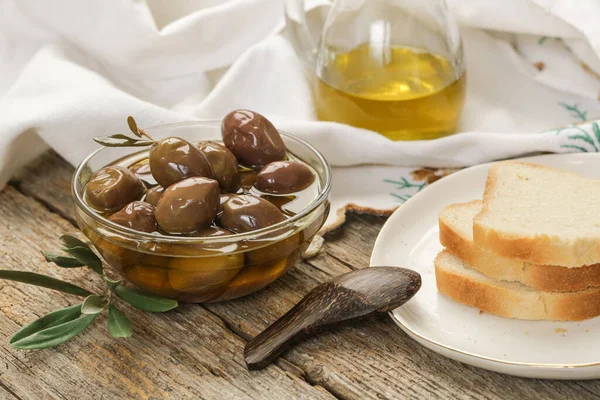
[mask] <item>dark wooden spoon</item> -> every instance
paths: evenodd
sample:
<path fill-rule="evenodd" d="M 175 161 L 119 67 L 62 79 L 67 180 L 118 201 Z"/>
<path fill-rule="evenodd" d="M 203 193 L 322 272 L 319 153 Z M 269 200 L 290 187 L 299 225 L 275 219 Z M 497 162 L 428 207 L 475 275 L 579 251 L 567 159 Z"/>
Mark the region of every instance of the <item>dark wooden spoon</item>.
<path fill-rule="evenodd" d="M 247 367 L 252 370 L 264 368 L 283 352 L 296 343 L 339 322 L 365 316 L 374 312 L 386 312 L 405 304 L 421 287 L 421 277 L 416 271 L 398 267 L 375 267 L 353 271 L 339 276 L 330 281 L 317 286 L 289 311 L 265 330 L 246 344 L 244 354 Z"/>

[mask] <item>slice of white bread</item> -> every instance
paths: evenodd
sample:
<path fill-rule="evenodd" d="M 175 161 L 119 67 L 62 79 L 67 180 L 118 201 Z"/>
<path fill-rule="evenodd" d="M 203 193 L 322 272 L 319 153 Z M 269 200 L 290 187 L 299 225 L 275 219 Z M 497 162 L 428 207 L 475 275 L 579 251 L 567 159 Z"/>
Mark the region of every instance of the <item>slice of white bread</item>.
<path fill-rule="evenodd" d="M 600 315 L 600 289 L 590 289 L 574 292 L 547 292 L 539 291 L 518 283 L 499 281 L 492 279 L 477 271 L 461 260 L 446 251 L 442 251 L 434 261 L 438 291 L 456 301 L 466 305 L 478 308 L 482 311 L 504 317 L 531 320 L 544 320 L 575 321 L 587 319 Z"/>
<path fill-rule="evenodd" d="M 473 230 L 475 244 L 482 249 L 506 257 L 519 259 L 530 263 L 546 265 L 558 265 L 571 268 L 600 263 L 600 181 L 584 178 L 578 175 L 538 165 L 514 161 L 507 161 L 494 164 L 489 170 L 483 200 L 482 211 L 475 216 Z"/>
<path fill-rule="evenodd" d="M 538 290 L 556 292 L 562 292 L 582 290 L 592 287 L 600 287 L 600 265 L 597 264 L 578 268 L 568 268 L 559 266 L 532 264 L 515 259 L 496 255 L 490 252 L 482 250 L 476 246 L 473 240 L 473 219 L 481 210 L 481 201 L 477 200 L 466 203 L 450 205 L 441 212 L 439 217 L 440 241 L 447 251 L 464 261 L 477 270 L 494 279 L 519 282 Z"/>

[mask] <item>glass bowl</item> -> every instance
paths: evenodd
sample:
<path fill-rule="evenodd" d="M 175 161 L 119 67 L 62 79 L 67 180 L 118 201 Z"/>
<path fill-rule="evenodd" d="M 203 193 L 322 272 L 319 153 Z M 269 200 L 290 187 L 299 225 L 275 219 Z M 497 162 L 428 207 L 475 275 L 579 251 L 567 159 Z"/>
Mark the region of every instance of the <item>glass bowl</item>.
<path fill-rule="evenodd" d="M 116 224 L 95 212 L 83 199 L 84 189 L 92 174 L 99 169 L 118 160 L 140 160 L 146 157 L 148 149 L 103 147 L 86 158 L 77 169 L 73 177 L 72 188 L 78 225 L 110 266 L 126 281 L 148 292 L 186 302 L 203 302 L 228 300 L 247 295 L 267 286 L 292 267 L 308 246 L 312 238 L 322 226 L 329 212 L 328 198 L 331 188 L 331 172 L 324 158 L 314 147 L 290 134 L 280 132 L 289 153 L 314 168 L 320 188 L 318 194 L 310 204 L 292 217 L 275 225 L 247 233 L 214 237 L 199 237 L 169 236 L 139 232 Z M 146 129 L 147 133 L 157 139 L 172 136 L 180 137 L 192 142 L 204 140 L 220 141 L 220 121 L 207 121 L 163 125 Z"/>

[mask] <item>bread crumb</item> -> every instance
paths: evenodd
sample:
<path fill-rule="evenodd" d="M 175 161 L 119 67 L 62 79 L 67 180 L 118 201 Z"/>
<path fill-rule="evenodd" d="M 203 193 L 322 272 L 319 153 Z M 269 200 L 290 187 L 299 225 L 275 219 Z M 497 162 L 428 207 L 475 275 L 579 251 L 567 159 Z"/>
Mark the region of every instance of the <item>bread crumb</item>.
<path fill-rule="evenodd" d="M 527 336 L 528 336 L 528 332 L 523 333 Z"/>
<path fill-rule="evenodd" d="M 589 330 L 585 330 L 586 333 L 590 331 Z"/>
<path fill-rule="evenodd" d="M 561 328 L 555 328 L 555 332 L 558 333 L 568 332 L 567 331 L 567 329 Z"/>
<path fill-rule="evenodd" d="M 480 310 L 479 313 L 479 315 L 481 315 L 485 312 L 481 310 Z"/>

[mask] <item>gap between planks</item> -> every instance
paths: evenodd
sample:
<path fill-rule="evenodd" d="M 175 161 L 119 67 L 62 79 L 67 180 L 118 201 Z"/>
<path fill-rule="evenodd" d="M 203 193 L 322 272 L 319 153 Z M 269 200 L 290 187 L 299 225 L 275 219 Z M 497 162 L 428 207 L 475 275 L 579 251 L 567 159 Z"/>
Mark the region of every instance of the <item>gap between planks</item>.
<path fill-rule="evenodd" d="M 336 399 L 345 400 L 345 397 L 341 397 L 336 391 L 321 385 L 314 380 L 309 378 L 307 372 L 297 365 L 282 356 L 274 362 L 283 373 L 292 374 L 303 380 L 310 385 L 318 389 L 325 391 Z M 22 189 L 18 182 L 10 180 L 9 185 L 25 196 L 30 197 L 43 206 L 46 210 L 59 216 L 70 223 L 74 228 L 79 231 L 76 221 L 72 217 L 62 212 L 61 209 L 40 198 L 34 194 Z M 248 340 L 239 334 L 228 322 L 213 311 L 201 304 L 196 304 L 196 306 L 201 307 L 216 318 L 229 333 L 237 338 L 245 344 Z M 0 380 L 0 386 L 16 398 L 20 400 L 22 399 L 13 392 Z M 284 365 L 289 363 L 289 366 Z"/>

